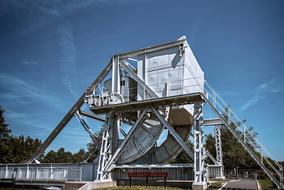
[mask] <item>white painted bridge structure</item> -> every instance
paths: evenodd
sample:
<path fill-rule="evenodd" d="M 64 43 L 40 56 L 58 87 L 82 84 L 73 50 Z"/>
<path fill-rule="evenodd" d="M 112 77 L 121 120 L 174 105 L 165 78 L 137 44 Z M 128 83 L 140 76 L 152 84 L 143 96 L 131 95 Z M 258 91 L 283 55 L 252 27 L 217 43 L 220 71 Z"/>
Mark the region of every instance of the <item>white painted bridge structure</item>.
<path fill-rule="evenodd" d="M 19 179 L 19 175 L 28 180 L 44 179 L 49 180 L 80 180 L 84 178 L 97 181 L 112 180 L 118 180 L 124 171 L 145 170 L 167 170 L 172 179 L 193 179 L 193 189 L 206 189 L 210 176 L 224 178 L 223 170 L 221 128 L 226 127 L 279 189 L 283 188 L 283 170 L 280 164 L 276 162 L 260 142 L 256 139 L 252 139 L 248 129 L 233 111 L 205 80 L 205 76 L 184 36 L 176 41 L 168 43 L 119 54 L 113 56 L 110 61 L 95 80 L 91 84 L 48 137 L 30 159 L 24 161 L 25 165 L 0 165 L 0 180 L 11 178 Z M 38 159 L 66 125 L 73 117 L 77 118 L 96 145 L 101 147 L 100 152 L 94 164 L 94 168 L 83 165 L 72 166 L 50 166 L 46 168 L 44 164 L 32 165 Z M 214 127 L 216 146 L 216 157 L 212 156 L 204 147 L 204 127 Z M 86 117 L 94 119 L 102 123 L 103 131 L 102 141 L 93 133 L 91 128 L 84 119 Z M 192 163 L 182 164 L 169 164 L 170 160 L 174 159 L 183 149 L 192 160 Z M 207 108 L 216 115 L 211 118 L 205 118 Z M 84 104 L 89 104 L 89 110 L 82 109 Z M 206 163 L 207 158 L 211 159 L 214 165 Z"/>

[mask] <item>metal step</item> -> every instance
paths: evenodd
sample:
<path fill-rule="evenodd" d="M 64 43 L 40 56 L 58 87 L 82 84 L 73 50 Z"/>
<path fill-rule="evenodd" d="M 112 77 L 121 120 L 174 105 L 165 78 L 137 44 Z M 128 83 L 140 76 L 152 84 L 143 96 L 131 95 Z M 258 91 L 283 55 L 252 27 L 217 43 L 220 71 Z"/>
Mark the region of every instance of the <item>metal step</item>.
<path fill-rule="evenodd" d="M 263 155 L 261 152 L 264 147 L 259 142 L 256 138 L 254 143 L 253 141 L 252 143 L 251 138 L 247 138 L 246 134 L 251 135 L 249 131 L 245 130 L 243 132 L 238 129 L 242 126 L 246 129 L 249 129 L 243 123 L 215 91 L 212 87 L 207 84 L 205 84 L 204 94 L 202 94 L 203 98 L 208 104 L 211 108 L 224 123 L 224 124 L 244 148 L 256 162 L 267 175 L 275 184 L 279 189 L 284 189 L 283 178 L 283 169 L 281 165 L 277 162 L 274 159 L 272 164 L 266 156 L 262 156 L 260 158 L 257 154 Z M 275 172 L 278 176 L 278 180 L 274 175 Z M 270 167 L 265 166 L 264 160 L 266 163 Z M 236 125 L 236 128 L 232 127 Z"/>

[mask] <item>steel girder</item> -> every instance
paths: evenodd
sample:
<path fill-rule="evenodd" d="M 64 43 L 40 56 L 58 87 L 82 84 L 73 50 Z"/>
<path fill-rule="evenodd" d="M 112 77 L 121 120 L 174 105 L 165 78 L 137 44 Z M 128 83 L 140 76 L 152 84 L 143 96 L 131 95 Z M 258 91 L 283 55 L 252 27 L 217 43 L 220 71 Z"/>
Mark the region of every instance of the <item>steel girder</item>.
<path fill-rule="evenodd" d="M 203 94 L 202 95 L 203 99 L 207 102 L 210 107 L 212 111 L 214 111 L 217 116 L 221 119 L 224 124 L 224 125 L 232 134 L 256 162 L 267 175 L 275 184 L 278 187 L 276 188 L 283 189 L 284 187 L 282 173 L 280 173 L 279 177 L 280 177 L 279 181 L 268 168 L 261 160 L 256 154 L 253 149 L 250 148 L 244 141 L 236 132 L 235 129 L 232 128 L 231 123 L 227 120 L 225 119 L 224 115 L 221 115 L 224 113 L 219 112 L 216 107 L 216 99 L 215 102 L 210 100 Z M 272 170 L 276 170 L 273 165 L 272 169 L 273 167 L 274 169 Z"/>
<path fill-rule="evenodd" d="M 221 135 L 221 131 L 220 129 L 221 125 L 216 125 L 214 129 L 215 137 L 215 142 L 216 154 L 216 158 L 217 164 L 221 167 L 221 171 L 220 172 L 221 176 L 219 177 L 224 178 L 224 174 L 223 159 L 222 144 Z"/>
<path fill-rule="evenodd" d="M 53 141 L 62 130 L 72 118 L 76 112 L 76 111 L 80 110 L 81 106 L 84 104 L 84 100 L 86 93 L 85 91 L 76 102 L 67 113 L 59 123 L 56 127 L 45 140 L 42 144 L 29 159 L 22 161 L 25 163 L 31 163 L 35 160 L 39 158 Z M 91 85 L 85 90 L 87 91 L 91 90 L 101 82 L 109 72 L 111 68 L 112 63 L 110 62 L 102 71 L 96 79 L 96 80 L 91 83 Z"/>
<path fill-rule="evenodd" d="M 80 114 L 79 111 L 76 111 L 75 114 L 76 117 L 83 127 L 88 133 L 95 144 L 97 146 L 101 145 L 100 144 L 99 138 L 96 136 L 86 122 Z"/>
<path fill-rule="evenodd" d="M 132 134 L 133 134 L 135 130 L 141 123 L 145 118 L 145 116 L 148 111 L 149 110 L 144 110 L 140 115 L 133 127 L 130 130 L 126 136 L 123 142 L 122 143 L 116 150 L 109 161 L 108 162 L 103 169 L 103 171 L 110 172 L 112 168 L 113 165 L 116 161 L 120 155 L 122 150 L 130 138 Z"/>
<path fill-rule="evenodd" d="M 198 103 L 194 104 L 194 114 L 195 122 L 193 130 L 194 138 L 194 144 L 193 142 L 194 148 L 194 183 L 192 184 L 202 185 L 206 185 L 208 180 L 207 171 L 207 170 L 204 157 L 206 153 L 203 144 L 203 132 L 202 128 L 203 112 L 202 105 L 201 103 Z"/>

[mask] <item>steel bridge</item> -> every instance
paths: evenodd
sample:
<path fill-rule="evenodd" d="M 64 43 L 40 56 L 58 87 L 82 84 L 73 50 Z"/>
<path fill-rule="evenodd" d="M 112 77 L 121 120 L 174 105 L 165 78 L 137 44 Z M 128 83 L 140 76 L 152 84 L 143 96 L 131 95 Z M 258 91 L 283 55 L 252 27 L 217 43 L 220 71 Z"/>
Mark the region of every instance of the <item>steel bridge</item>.
<path fill-rule="evenodd" d="M 252 139 L 252 135 L 246 126 L 225 102 L 205 80 L 203 72 L 188 44 L 184 36 L 176 41 L 125 53 L 114 55 L 96 79 L 90 85 L 39 148 L 30 158 L 23 162 L 27 165 L 0 166 L 0 179 L 11 178 L 8 168 L 23 168 L 16 171 L 23 171 L 25 179 L 37 179 L 33 173 L 35 171 L 33 163 L 37 160 L 72 118 L 76 117 L 88 133 L 95 144 L 100 147 L 100 152 L 94 164 L 95 171 L 90 180 L 102 181 L 118 179 L 121 171 L 154 168 L 178 173 L 184 168 L 190 168 L 191 175 L 180 177 L 174 176 L 173 179 L 193 179 L 193 189 L 206 189 L 210 177 L 224 178 L 223 170 L 221 128 L 227 128 L 265 173 L 279 189 L 284 188 L 283 181 L 283 167 L 273 159 L 269 153 L 257 139 Z M 204 127 L 214 127 L 216 151 L 216 157 L 212 156 L 203 146 L 204 136 Z M 50 167 L 44 179 L 63 180 L 82 180 L 82 168 L 77 167 L 76 178 L 69 178 L 67 170 L 56 177 L 54 171 L 58 168 Z M 86 123 L 85 117 L 91 118 L 102 123 L 103 135 L 101 140 L 93 133 L 91 127 Z M 193 163 L 173 165 L 167 163 L 176 157 L 183 150 L 192 159 Z M 205 118 L 206 106 L 216 115 L 212 118 Z M 215 164 L 211 165 L 205 162 L 208 157 Z M 89 104 L 89 110 L 83 110 L 83 104 Z M 190 138 L 192 138 L 193 149 L 189 146 Z M 124 125 L 128 126 L 127 131 Z M 20 174 L 14 172 L 16 176 Z"/>

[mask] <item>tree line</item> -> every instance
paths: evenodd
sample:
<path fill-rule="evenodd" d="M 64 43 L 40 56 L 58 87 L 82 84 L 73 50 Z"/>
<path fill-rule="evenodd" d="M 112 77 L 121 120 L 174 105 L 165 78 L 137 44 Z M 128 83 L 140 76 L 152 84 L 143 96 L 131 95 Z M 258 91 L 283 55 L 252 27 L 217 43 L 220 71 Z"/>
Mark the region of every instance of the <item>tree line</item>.
<path fill-rule="evenodd" d="M 29 136 L 25 137 L 23 135 L 17 136 L 12 135 L 11 131 L 8 125 L 5 120 L 4 115 L 4 110 L 0 107 L 0 163 L 19 163 L 30 157 L 37 149 L 42 143 L 40 139 L 36 138 L 34 139 Z M 221 134 L 223 154 L 223 163 L 225 169 L 244 168 L 259 169 L 259 167 L 256 163 L 237 140 L 226 127 L 221 127 Z M 81 149 L 77 152 L 73 153 L 62 148 L 56 151 L 52 150 L 43 155 L 38 160 L 43 163 L 68 163 L 89 162 L 93 162 L 96 157 L 99 153 L 99 148 L 90 142 L 87 146 L 87 150 Z M 215 139 L 213 135 L 210 134 L 206 136 L 205 148 L 216 158 L 215 143 Z M 175 157 L 170 163 L 191 163 L 193 162 L 183 150 L 182 152 Z M 252 127 L 247 129 L 252 135 L 248 137 L 252 143 L 257 135 L 254 131 Z M 189 140 L 188 142 L 189 146 L 193 149 L 193 145 Z M 98 137 L 102 137 L 102 131 L 99 132 Z M 233 128 L 237 128 L 236 124 L 231 124 Z M 209 160 L 206 161 L 210 163 L 214 164 Z M 281 163 L 283 166 L 284 162 Z"/>
<path fill-rule="evenodd" d="M 225 170 L 238 168 L 239 169 L 253 169 L 260 170 L 260 167 L 238 141 L 233 135 L 227 127 L 222 126 L 220 127 L 222 144 L 223 160 L 223 165 Z M 206 140 L 204 145 L 206 150 L 212 154 L 215 159 L 216 157 L 215 137 L 211 134 L 205 136 Z M 253 131 L 253 127 L 249 127 L 246 131 L 246 139 L 248 139 L 250 143 L 246 143 L 253 151 L 256 146 L 256 141 L 257 133 Z M 236 133 L 241 136 L 243 135 L 243 132 L 236 129 L 240 126 L 247 121 L 246 120 L 240 121 L 242 122 L 236 123 L 230 122 L 230 120 L 227 113 L 229 109 L 225 109 L 225 113 L 223 113 L 223 117 L 226 121 L 226 122 L 230 124 L 230 128 L 234 129 Z M 193 162 L 185 152 L 183 151 L 178 155 L 174 159 L 169 162 L 173 163 L 191 163 Z M 208 157 L 205 163 L 214 164 Z M 260 153 L 256 151 L 253 152 L 260 158 Z M 193 144 L 189 141 L 188 144 L 193 148 Z M 284 161 L 279 162 L 284 168 Z M 270 157 L 266 157 L 266 158 L 272 162 L 272 160 Z M 266 163 L 265 163 L 266 167 L 271 167 Z"/>
<path fill-rule="evenodd" d="M 38 147 L 40 147 L 42 143 L 40 139 L 36 138 L 34 139 L 29 136 L 26 137 L 22 135 L 20 136 L 16 136 L 12 135 L 12 132 L 5 120 L 4 114 L 4 110 L 0 105 L 0 163 L 20 163 L 27 159 L 31 157 L 32 154 L 36 151 Z M 81 149 L 77 152 L 73 153 L 69 151 L 66 151 L 63 147 L 56 151 L 51 150 L 47 153 L 39 158 L 39 161 L 43 163 L 76 163 L 84 161 L 86 162 L 90 162 L 94 159 L 95 155 L 89 156 L 90 152 L 95 154 L 98 153 L 97 147 L 90 143 L 87 146 L 87 150 Z"/>

